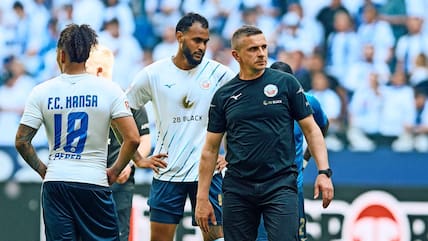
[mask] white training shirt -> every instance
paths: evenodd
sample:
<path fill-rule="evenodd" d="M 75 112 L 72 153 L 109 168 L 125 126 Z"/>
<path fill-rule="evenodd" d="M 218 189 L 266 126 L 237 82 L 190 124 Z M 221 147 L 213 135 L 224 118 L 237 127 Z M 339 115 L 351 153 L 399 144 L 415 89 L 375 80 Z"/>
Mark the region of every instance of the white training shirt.
<path fill-rule="evenodd" d="M 208 112 L 212 96 L 218 88 L 231 79 L 236 75 L 229 68 L 215 61 L 204 58 L 198 66 L 190 70 L 181 70 L 173 63 L 172 58 L 166 58 L 158 61 L 146 67 L 137 74 L 131 86 L 127 91 L 127 95 L 131 107 L 137 109 L 150 100 L 153 105 L 153 110 L 156 121 L 156 146 L 153 154 L 167 153 L 168 157 L 166 160 L 168 164 L 167 168 L 161 169 L 159 174 L 154 174 L 154 178 L 165 181 L 180 182 L 192 182 L 198 180 L 198 171 L 201 152 L 205 139 L 208 120 Z"/>
<path fill-rule="evenodd" d="M 65 181 L 87 183 L 108 186 L 106 170 L 107 162 L 107 144 L 111 119 L 132 115 L 124 93 L 118 84 L 88 74 L 72 75 L 63 74 L 55 78 L 42 83 L 33 89 L 27 101 L 24 113 L 20 123 L 38 129 L 44 123 L 49 144 L 49 156 L 47 172 L 44 181 Z"/>

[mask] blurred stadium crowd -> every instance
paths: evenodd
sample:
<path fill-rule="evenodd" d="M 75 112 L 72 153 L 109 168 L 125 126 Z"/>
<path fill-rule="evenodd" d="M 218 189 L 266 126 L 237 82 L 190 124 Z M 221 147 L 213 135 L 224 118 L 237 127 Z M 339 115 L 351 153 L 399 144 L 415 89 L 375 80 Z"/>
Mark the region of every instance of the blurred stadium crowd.
<path fill-rule="evenodd" d="M 211 34 L 206 57 L 214 59 L 238 71 L 239 67 L 230 54 L 230 38 L 234 30 L 244 24 L 255 25 L 262 29 L 268 38 L 270 62 L 281 60 L 290 64 L 304 89 L 314 94 L 320 101 L 330 120 L 330 129 L 326 138 L 327 146 L 331 151 L 339 151 L 345 148 L 355 151 L 370 151 L 380 147 L 386 147 L 396 151 L 413 151 L 428 152 L 428 0 L 225 0 L 0 0 L 0 146 L 13 146 L 15 135 L 27 96 L 34 85 L 59 74 L 56 62 L 56 42 L 62 29 L 69 23 L 89 24 L 98 31 L 100 43 L 112 49 L 116 57 L 113 77 L 125 90 L 138 70 L 158 59 L 174 55 L 177 48 L 175 38 L 175 24 L 184 13 L 191 11 L 198 12 L 209 19 Z M 46 146 L 43 129 L 34 142 Z"/>

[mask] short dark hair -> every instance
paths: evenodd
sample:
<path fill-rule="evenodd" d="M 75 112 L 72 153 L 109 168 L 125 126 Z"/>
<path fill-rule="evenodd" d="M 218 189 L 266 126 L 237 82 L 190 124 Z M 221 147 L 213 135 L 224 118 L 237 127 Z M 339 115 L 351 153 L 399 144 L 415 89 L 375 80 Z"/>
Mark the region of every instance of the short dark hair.
<path fill-rule="evenodd" d="M 98 44 L 97 35 L 96 33 L 89 25 L 85 24 L 80 25 L 74 24 L 69 24 L 61 33 L 57 44 L 57 48 L 63 49 L 69 56 L 70 62 L 81 63 L 85 62 L 89 57 L 90 52 L 92 47 Z"/>
<path fill-rule="evenodd" d="M 232 49 L 237 49 L 237 39 L 238 39 L 243 36 L 247 37 L 250 36 L 261 34 L 263 34 L 262 30 L 261 30 L 255 26 L 249 25 L 243 25 L 243 26 L 239 28 L 234 32 L 232 36 L 231 43 Z"/>
<path fill-rule="evenodd" d="M 19 1 L 15 1 L 13 4 L 12 8 L 15 10 L 18 9 L 22 10 L 24 9 L 24 5 Z"/>
<path fill-rule="evenodd" d="M 197 13 L 191 12 L 189 12 L 181 18 L 178 22 L 176 26 L 176 32 L 186 32 L 195 22 L 199 22 L 203 28 L 207 29 L 209 28 L 209 24 L 207 19 L 201 15 Z"/>
<path fill-rule="evenodd" d="M 284 62 L 280 61 L 275 61 L 277 62 L 272 63 L 270 67 L 270 68 L 278 70 L 286 73 L 293 74 L 293 71 L 290 65 Z"/>

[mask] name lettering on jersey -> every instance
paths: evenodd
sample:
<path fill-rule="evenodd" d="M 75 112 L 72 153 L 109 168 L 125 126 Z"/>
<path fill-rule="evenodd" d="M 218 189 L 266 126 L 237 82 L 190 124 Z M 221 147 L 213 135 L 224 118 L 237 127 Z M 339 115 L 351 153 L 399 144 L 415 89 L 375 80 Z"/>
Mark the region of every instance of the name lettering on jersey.
<path fill-rule="evenodd" d="M 98 105 L 98 96 L 96 95 L 81 95 L 77 96 L 67 96 L 65 99 L 65 108 L 61 102 L 61 98 L 59 97 L 49 97 L 47 103 L 48 104 L 47 108 L 50 110 L 54 110 L 66 108 L 72 108 L 93 107 L 97 107 Z"/>
<path fill-rule="evenodd" d="M 282 100 L 264 100 L 263 103 L 263 105 L 267 105 L 278 104 L 282 104 Z"/>
<path fill-rule="evenodd" d="M 173 121 L 172 122 L 174 123 L 178 123 L 194 121 L 202 121 L 202 116 L 200 115 L 190 115 L 188 116 L 179 116 L 173 117 Z"/>
<path fill-rule="evenodd" d="M 77 160 L 81 159 L 81 155 L 80 154 L 66 153 L 54 153 L 56 154 L 51 154 L 49 157 L 50 160 L 55 160 L 72 159 L 79 159 Z"/>

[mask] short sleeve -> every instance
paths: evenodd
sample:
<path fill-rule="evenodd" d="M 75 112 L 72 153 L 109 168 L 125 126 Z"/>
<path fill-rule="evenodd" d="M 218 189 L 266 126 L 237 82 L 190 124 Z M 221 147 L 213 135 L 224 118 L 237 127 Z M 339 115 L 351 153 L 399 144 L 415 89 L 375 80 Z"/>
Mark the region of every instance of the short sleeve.
<path fill-rule="evenodd" d="M 296 120 L 300 120 L 304 118 L 313 113 L 313 112 L 309 103 L 308 102 L 304 93 L 304 89 L 303 88 L 295 77 L 289 74 L 285 74 L 288 76 L 286 76 L 287 80 L 285 80 L 288 86 L 288 97 L 290 104 L 292 117 Z"/>
<path fill-rule="evenodd" d="M 209 112 L 208 126 L 207 130 L 210 132 L 217 133 L 221 133 L 225 132 L 226 128 L 226 121 L 225 114 L 223 106 L 224 106 L 221 100 L 219 92 L 217 91 L 215 95 L 213 97 L 210 105 Z"/>
<path fill-rule="evenodd" d="M 150 100 L 152 99 L 152 94 L 150 88 L 150 84 L 149 82 L 150 80 L 148 72 L 144 69 L 137 73 L 130 86 L 126 91 L 127 99 L 128 97 L 130 107 L 134 109 L 138 109 Z"/>
<path fill-rule="evenodd" d="M 115 87 L 114 94 L 116 97 L 113 102 L 112 105 L 111 113 L 112 119 L 120 118 L 121 117 L 132 116 L 132 113 L 129 106 L 129 103 L 125 94 L 120 87 L 120 86 L 115 83 L 111 82 L 111 83 L 116 85 Z"/>
<path fill-rule="evenodd" d="M 149 125 L 147 112 L 144 106 L 138 109 L 133 112 L 134 118 L 139 131 L 140 136 L 149 134 L 150 133 L 149 129 Z"/>
<path fill-rule="evenodd" d="M 26 125 L 35 129 L 39 129 L 43 121 L 42 111 L 41 110 L 41 106 L 38 102 L 40 101 L 38 101 L 37 92 L 38 94 L 37 88 L 36 88 L 31 91 L 31 92 L 26 102 L 25 108 L 20 123 Z"/>

